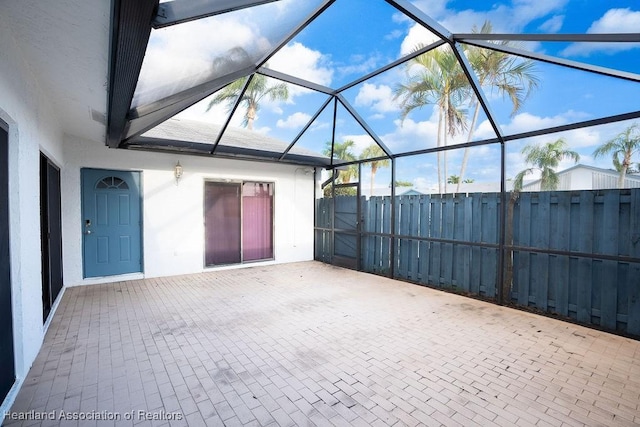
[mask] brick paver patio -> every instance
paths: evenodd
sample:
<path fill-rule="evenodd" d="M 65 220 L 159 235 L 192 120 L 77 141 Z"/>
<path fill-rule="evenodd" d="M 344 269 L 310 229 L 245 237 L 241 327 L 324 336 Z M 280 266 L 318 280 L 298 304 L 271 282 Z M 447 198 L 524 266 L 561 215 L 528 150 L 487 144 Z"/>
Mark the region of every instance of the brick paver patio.
<path fill-rule="evenodd" d="M 67 289 L 39 354 L 9 415 L 30 418 L 26 421 L 4 421 L 10 425 L 261 425 L 382 425 L 488 425 L 517 426 L 640 425 L 640 342 L 544 317 L 422 287 L 312 262 L 307 262 Z M 115 418 L 111 421 L 70 420 L 74 418 Z"/>

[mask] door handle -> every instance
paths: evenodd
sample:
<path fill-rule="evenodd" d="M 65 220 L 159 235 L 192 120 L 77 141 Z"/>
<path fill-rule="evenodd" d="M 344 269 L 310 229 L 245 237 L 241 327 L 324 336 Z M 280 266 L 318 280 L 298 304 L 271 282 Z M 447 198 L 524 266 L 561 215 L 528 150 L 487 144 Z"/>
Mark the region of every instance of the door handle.
<path fill-rule="evenodd" d="M 91 230 L 86 230 L 85 233 L 86 235 L 90 235 L 91 234 Z"/>

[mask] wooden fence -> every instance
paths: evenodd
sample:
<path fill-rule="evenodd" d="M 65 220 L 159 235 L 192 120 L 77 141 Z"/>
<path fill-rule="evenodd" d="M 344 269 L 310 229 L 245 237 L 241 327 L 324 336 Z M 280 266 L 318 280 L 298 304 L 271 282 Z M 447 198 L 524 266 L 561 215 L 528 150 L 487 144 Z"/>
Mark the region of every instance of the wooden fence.
<path fill-rule="evenodd" d="M 610 330 L 640 336 L 640 263 L 635 261 L 640 258 L 640 189 L 569 192 L 542 192 L 522 193 L 514 206 L 512 222 L 514 252 L 505 251 L 513 261 L 513 279 L 509 297 L 514 304 L 560 315 Z M 394 258 L 394 277 L 495 300 L 497 294 L 500 227 L 500 193 L 480 193 L 467 195 L 433 195 L 397 196 L 395 202 L 395 241 L 391 237 L 392 197 L 361 198 L 360 270 L 389 276 Z M 333 199 L 320 199 L 318 203 L 317 227 L 331 228 Z M 316 236 L 323 235 L 324 243 L 319 245 L 316 238 L 316 259 L 331 261 L 330 232 L 317 232 Z M 357 206 L 354 197 L 338 198 L 335 206 Z M 391 242 L 395 242 L 395 252 L 392 258 Z"/>
<path fill-rule="evenodd" d="M 514 231 L 514 245 L 547 249 L 552 251 L 597 254 L 593 257 L 541 253 L 523 250 L 514 253 L 514 270 L 512 299 L 521 306 L 534 307 L 543 311 L 569 317 L 583 323 L 597 325 L 609 330 L 640 335 L 640 263 L 628 259 L 640 259 L 640 189 L 567 192 L 522 193 L 514 211 L 513 225 Z"/>

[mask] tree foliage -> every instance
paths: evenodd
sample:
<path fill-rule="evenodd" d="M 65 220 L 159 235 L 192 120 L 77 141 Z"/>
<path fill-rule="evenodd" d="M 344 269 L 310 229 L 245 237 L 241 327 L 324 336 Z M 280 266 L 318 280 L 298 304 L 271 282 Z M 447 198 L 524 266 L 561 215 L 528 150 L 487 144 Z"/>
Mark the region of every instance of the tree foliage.
<path fill-rule="evenodd" d="M 370 184 L 370 190 L 369 194 L 373 196 L 373 191 L 375 179 L 375 176 L 379 168 L 384 167 L 388 167 L 390 164 L 390 160 L 388 159 L 372 160 L 368 162 L 371 169 Z M 377 143 L 373 143 L 365 148 L 361 154 L 360 159 L 364 160 L 377 158 L 386 156 L 386 154 Z"/>
<path fill-rule="evenodd" d="M 553 142 L 549 142 L 542 145 L 527 145 L 522 150 L 526 163 L 532 166 L 518 173 L 514 179 L 514 190 L 518 191 L 522 190 L 524 177 L 538 170 L 541 174 L 541 181 L 540 185 L 542 191 L 549 191 L 556 190 L 559 183 L 559 178 L 555 170 L 563 159 L 570 159 L 577 163 L 580 158 L 578 153 L 569 149 L 568 145 L 564 139 L 561 138 Z"/>
<path fill-rule="evenodd" d="M 513 117 L 522 107 L 525 101 L 538 86 L 539 80 L 536 74 L 535 63 L 530 60 L 495 50 L 469 46 L 466 52 L 472 67 L 477 76 L 479 84 L 490 93 L 495 91 L 500 95 L 508 97 L 512 105 L 511 116 Z M 468 135 L 467 142 L 472 140 L 480 108 L 480 104 L 474 92 L 470 104 L 474 106 L 474 112 Z M 460 177 L 463 183 L 469 156 L 469 147 L 465 147 L 460 172 Z M 489 34 L 493 31 L 491 22 L 486 20 L 478 33 L 485 34 Z M 495 42 L 499 46 L 518 47 L 514 42 L 505 40 Z M 472 32 L 477 34 L 477 27 L 473 26 Z M 459 191 L 459 182 L 456 190 Z"/>
<path fill-rule="evenodd" d="M 632 158 L 636 153 L 640 152 L 640 124 L 634 123 L 623 131 L 610 140 L 605 142 L 596 149 L 593 154 L 594 158 L 602 157 L 608 155 L 612 156 L 613 165 L 619 173 L 618 188 L 623 188 L 626 174 L 632 172 Z"/>
<path fill-rule="evenodd" d="M 399 100 L 403 122 L 411 112 L 429 105 L 436 105 L 438 109 L 438 124 L 437 147 L 446 146 L 448 136 L 454 136 L 466 129 L 466 111 L 462 106 L 469 96 L 471 88 L 465 75 L 456 57 L 450 48 L 435 49 L 411 59 L 407 64 L 407 81 L 399 85 L 395 91 L 395 99 Z M 443 176 L 447 175 L 447 151 L 443 153 L 437 151 L 437 168 L 439 193 L 443 192 Z M 444 159 L 444 175 L 441 166 L 441 155 Z M 416 50 L 422 49 L 423 45 L 417 45 Z M 446 192 L 446 180 L 444 189 Z"/>
<path fill-rule="evenodd" d="M 216 93 L 207 106 L 207 111 L 217 104 L 225 103 L 227 107 L 227 112 L 230 113 L 241 94 L 242 96 L 240 104 L 245 110 L 242 126 L 253 131 L 253 124 L 257 116 L 261 103 L 265 98 L 274 101 L 285 101 L 289 99 L 289 89 L 288 84 L 283 82 L 274 84 L 270 84 L 268 78 L 262 75 L 255 73 L 252 78 L 243 94 L 242 91 L 249 77 L 244 77 L 234 81 Z"/>

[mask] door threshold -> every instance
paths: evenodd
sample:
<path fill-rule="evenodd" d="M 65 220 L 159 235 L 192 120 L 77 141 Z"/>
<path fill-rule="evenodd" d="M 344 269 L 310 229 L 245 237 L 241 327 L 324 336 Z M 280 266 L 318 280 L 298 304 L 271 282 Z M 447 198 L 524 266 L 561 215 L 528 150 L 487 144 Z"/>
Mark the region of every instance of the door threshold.
<path fill-rule="evenodd" d="M 130 273 L 119 275 L 98 277 L 86 278 L 83 279 L 82 282 L 72 285 L 70 287 L 99 284 L 119 282 L 124 281 L 145 279 L 144 273 Z"/>

